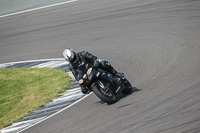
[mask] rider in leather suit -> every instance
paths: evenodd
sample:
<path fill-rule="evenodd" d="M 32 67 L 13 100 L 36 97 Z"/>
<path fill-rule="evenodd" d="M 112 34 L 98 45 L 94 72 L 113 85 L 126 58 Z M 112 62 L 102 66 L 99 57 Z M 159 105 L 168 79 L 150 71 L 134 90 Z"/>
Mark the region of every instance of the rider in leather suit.
<path fill-rule="evenodd" d="M 120 73 L 115 70 L 108 61 L 104 60 L 101 60 L 99 59 L 95 56 L 88 52 L 84 51 L 76 53 L 73 49 L 69 48 L 68 48 L 63 51 L 63 55 L 67 62 L 68 60 L 69 64 L 70 62 L 69 67 L 70 70 L 74 76 L 77 81 L 78 79 L 78 72 L 77 70 L 79 65 L 84 64 L 82 63 L 86 64 L 88 63 L 90 64 L 94 64 L 92 65 L 97 66 L 101 67 L 101 68 L 106 70 L 117 77 L 117 78 L 121 78 L 123 75 L 123 73 Z M 83 87 L 81 87 L 81 89 L 82 93 L 86 94 L 87 92 L 87 90 Z M 118 82 L 116 82 L 116 83 L 118 87 L 120 86 Z"/>

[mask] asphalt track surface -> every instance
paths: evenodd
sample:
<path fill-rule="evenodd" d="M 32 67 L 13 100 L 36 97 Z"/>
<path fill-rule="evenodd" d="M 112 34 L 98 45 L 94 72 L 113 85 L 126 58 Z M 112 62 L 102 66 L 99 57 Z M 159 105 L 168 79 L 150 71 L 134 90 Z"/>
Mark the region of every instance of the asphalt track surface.
<path fill-rule="evenodd" d="M 28 0 L 29 1 L 25 0 L 14 0 L 10 1 L 6 0 L 1 0 L 0 3 L 0 18 L 9 16 L 18 14 L 31 11 L 37 10 L 43 8 L 51 7 L 52 6 L 64 4 L 74 1 L 74 0 L 70 1 L 72 0 L 44 0 L 40 1 Z"/>
<path fill-rule="evenodd" d="M 124 1 L 120 0 L 80 0 L 80 1 L 64 5 L 8 17 L 0 19 L 0 63 L 23 60 L 50 58 L 58 58 L 62 57 L 63 48 L 70 47 L 78 51 L 86 50 L 102 58 L 109 60 L 116 69 L 124 72 L 126 76 L 136 88 L 140 90 L 129 95 L 121 97 L 117 103 L 112 105 L 102 104 L 96 96 L 92 95 L 68 109 L 49 119 L 24 131 L 26 133 L 38 132 L 43 133 L 53 133 L 57 132 L 62 133 L 139 133 L 200 133 L 200 28 L 200 0 L 128 0 Z"/>

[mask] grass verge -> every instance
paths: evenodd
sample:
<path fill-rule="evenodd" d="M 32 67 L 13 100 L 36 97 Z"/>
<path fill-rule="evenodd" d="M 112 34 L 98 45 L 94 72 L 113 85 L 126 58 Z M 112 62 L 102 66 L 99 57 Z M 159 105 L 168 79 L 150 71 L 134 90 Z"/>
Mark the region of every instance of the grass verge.
<path fill-rule="evenodd" d="M 55 98 L 59 96 L 64 90 L 71 87 L 70 83 L 71 79 L 68 75 L 67 73 L 62 70 L 55 69 L 49 68 L 11 68 L 7 69 L 0 69 L 0 129 L 10 125 L 15 121 L 22 119 L 25 115 L 27 115 L 31 113 L 35 110 L 43 106 L 47 103 L 51 101 Z"/>

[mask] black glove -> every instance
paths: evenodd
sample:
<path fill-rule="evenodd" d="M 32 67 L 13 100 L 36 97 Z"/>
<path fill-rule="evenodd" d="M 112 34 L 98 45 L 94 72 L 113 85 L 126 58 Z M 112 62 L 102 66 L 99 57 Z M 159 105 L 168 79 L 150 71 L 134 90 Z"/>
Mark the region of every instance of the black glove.
<path fill-rule="evenodd" d="M 95 68 L 96 67 L 99 66 L 100 62 L 96 60 L 94 63 Z"/>

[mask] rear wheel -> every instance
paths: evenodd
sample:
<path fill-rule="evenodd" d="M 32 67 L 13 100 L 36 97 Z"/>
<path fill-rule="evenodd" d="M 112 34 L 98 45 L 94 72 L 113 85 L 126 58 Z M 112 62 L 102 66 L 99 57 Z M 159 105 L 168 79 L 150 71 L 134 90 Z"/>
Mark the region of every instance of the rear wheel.
<path fill-rule="evenodd" d="M 103 101 L 109 104 L 112 104 L 116 102 L 116 96 L 115 95 L 108 86 L 105 86 L 105 88 L 103 88 L 97 85 L 94 85 L 92 89 L 94 93 L 95 93 L 97 97 L 101 99 Z"/>

